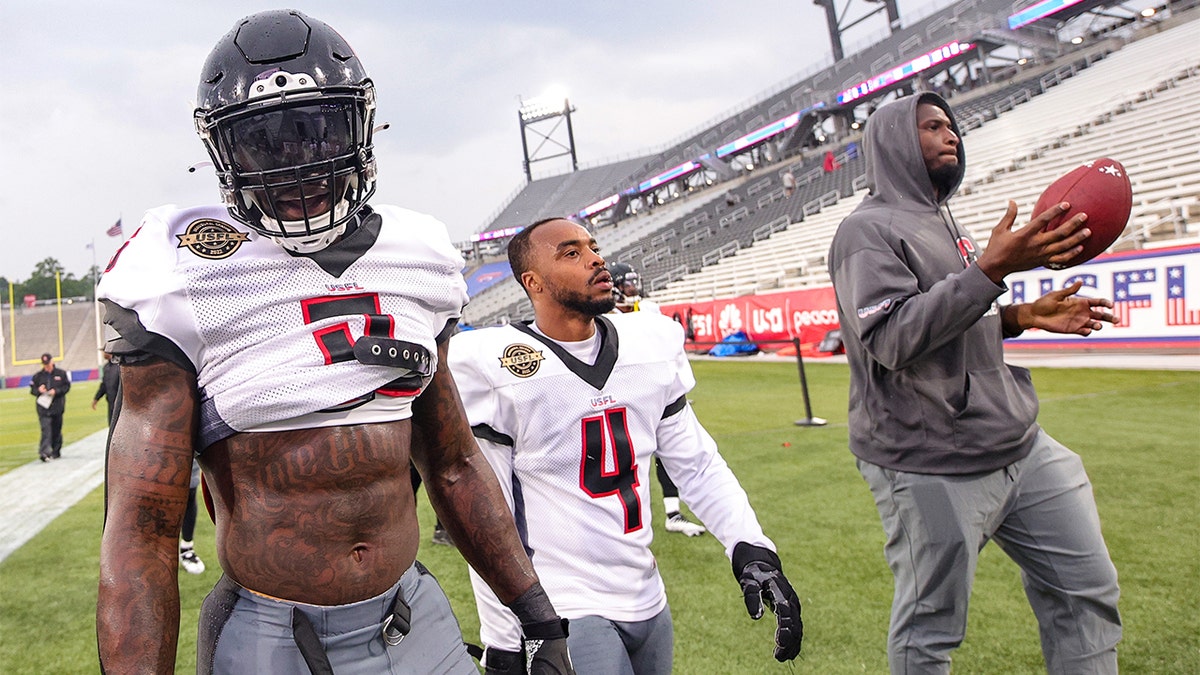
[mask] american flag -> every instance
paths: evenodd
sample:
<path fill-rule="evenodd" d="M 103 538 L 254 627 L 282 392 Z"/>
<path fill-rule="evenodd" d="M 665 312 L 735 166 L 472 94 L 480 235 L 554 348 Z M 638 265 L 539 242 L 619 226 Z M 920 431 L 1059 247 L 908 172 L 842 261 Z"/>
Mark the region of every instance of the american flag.
<path fill-rule="evenodd" d="M 1151 297 L 1149 293 L 1135 293 L 1131 287 L 1135 283 L 1155 281 L 1156 276 L 1154 268 L 1148 268 L 1118 273 L 1114 275 L 1114 310 L 1115 326 L 1129 326 L 1130 310 L 1138 308 L 1151 307 Z"/>
<path fill-rule="evenodd" d="M 123 235 L 122 222 L 121 218 L 119 218 L 114 225 L 106 230 L 106 235 L 112 237 L 119 237 Z"/>
<path fill-rule="evenodd" d="M 1185 275 L 1183 266 L 1172 266 L 1166 268 L 1168 278 L 1167 283 L 1167 325 L 1172 326 L 1200 325 L 1200 309 L 1187 310 L 1186 299 Z"/>

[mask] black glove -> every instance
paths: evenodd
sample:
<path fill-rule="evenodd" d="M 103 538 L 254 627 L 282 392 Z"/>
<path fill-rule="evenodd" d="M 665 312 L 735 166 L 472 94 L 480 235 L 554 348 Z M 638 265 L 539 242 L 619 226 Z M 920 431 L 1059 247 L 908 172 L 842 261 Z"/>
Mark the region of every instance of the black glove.
<path fill-rule="evenodd" d="M 549 621 L 521 626 L 524 633 L 523 644 L 523 652 L 515 652 L 488 647 L 484 653 L 485 675 L 575 675 L 570 660 L 566 642 L 567 632 L 567 619 L 554 619 Z"/>
<path fill-rule="evenodd" d="M 575 675 L 567 647 L 568 623 L 566 619 L 557 618 L 539 623 L 522 625 L 526 669 L 529 675 Z"/>
<path fill-rule="evenodd" d="M 758 620 L 764 613 L 763 602 L 776 614 L 775 657 L 780 662 L 794 659 L 800 652 L 803 635 L 803 625 L 801 617 L 801 604 L 792 587 L 783 573 L 780 560 L 774 551 L 740 541 L 734 548 L 732 559 L 733 571 L 743 591 L 747 611 L 752 619 Z"/>
<path fill-rule="evenodd" d="M 526 675 L 524 659 L 522 653 L 488 647 L 484 652 L 485 675 Z"/>

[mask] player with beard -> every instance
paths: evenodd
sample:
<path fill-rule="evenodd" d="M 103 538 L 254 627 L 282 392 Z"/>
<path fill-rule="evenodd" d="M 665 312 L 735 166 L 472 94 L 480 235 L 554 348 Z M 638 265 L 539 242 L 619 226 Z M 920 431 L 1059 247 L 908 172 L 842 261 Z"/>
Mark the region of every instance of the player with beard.
<path fill-rule="evenodd" d="M 108 322 L 120 336 L 106 348 L 121 361 L 122 398 L 114 420 L 107 464 L 107 510 L 101 546 L 97 626 L 101 669 L 108 672 L 174 672 L 180 607 L 177 546 L 194 456 L 203 468 L 223 575 L 201 608 L 197 663 L 199 673 L 477 673 L 445 594 L 416 557 L 420 542 L 409 460 L 420 470 L 435 510 L 465 556 L 518 619 L 531 673 L 571 674 L 563 621 L 556 615 L 520 543 L 497 482 L 471 435 L 447 362 L 448 338 L 467 299 L 460 258 L 440 221 L 398 207 L 366 204 L 375 187 L 373 84 L 349 45 L 330 26 L 295 11 L 279 10 L 247 16 L 216 44 L 203 69 L 194 121 L 217 169 L 223 205 L 153 209 L 110 263 L 99 288 Z"/>
<path fill-rule="evenodd" d="M 677 481 L 683 498 L 725 548 L 752 618 L 761 617 L 764 603 L 776 612 L 775 657 L 784 662 L 799 654 L 802 635 L 800 603 L 782 570 L 774 545 L 762 530 L 744 492 L 685 398 L 694 385 L 680 325 L 658 313 L 638 312 L 614 315 L 613 280 L 588 230 L 563 218 L 536 222 L 512 238 L 507 251 L 515 277 L 532 301 L 535 321 L 460 333 L 452 339 L 451 365 L 476 438 L 500 480 L 524 544 L 555 608 L 571 621 L 570 649 L 579 673 L 631 673 L 650 675 L 671 673 L 674 631 L 664 586 L 651 551 L 649 476 L 653 456 L 657 455 Z M 519 661 L 520 633 L 518 620 L 472 570 L 488 673 L 510 673 Z"/>
<path fill-rule="evenodd" d="M 1000 306 L 1007 274 L 1071 259 L 1089 234 L 1084 213 L 1047 232 L 1044 226 L 1070 206 L 1059 203 L 1015 230 L 1016 206 L 1012 201 L 981 254 L 972 236 L 956 224 L 947 204 L 965 174 L 965 150 L 950 106 L 936 94 L 922 93 L 888 102 L 870 117 L 865 131 L 869 194 L 839 226 L 830 248 L 829 263 L 850 371 L 849 439 L 859 470 L 871 489 L 887 538 L 885 554 L 895 580 L 887 656 L 892 673 L 950 673 L 952 652 L 965 637 L 968 605 L 980 550 L 992 539 L 1019 565 L 1026 594 L 1038 620 L 1046 669 L 1051 673 L 1117 673 L 1117 644 L 1121 636 L 1117 575 L 1104 541 L 1092 488 L 1079 456 L 1048 435 L 1037 423 L 1038 402 L 1029 371 L 1005 364 L 1003 340 L 1030 328 L 1086 336 L 1112 321 L 1111 300 L 1077 296 L 1079 281 L 1029 302 Z"/>

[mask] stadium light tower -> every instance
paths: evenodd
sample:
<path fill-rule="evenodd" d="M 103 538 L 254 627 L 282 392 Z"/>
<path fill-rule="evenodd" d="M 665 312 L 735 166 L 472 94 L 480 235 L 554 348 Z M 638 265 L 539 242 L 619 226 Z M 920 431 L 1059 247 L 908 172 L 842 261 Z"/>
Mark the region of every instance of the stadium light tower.
<path fill-rule="evenodd" d="M 813 0 L 814 4 L 824 8 L 827 20 L 834 60 L 839 61 L 845 57 L 841 37 L 844 32 L 881 11 L 886 11 L 890 33 L 894 33 L 901 27 L 896 0 L 861 0 L 861 2 L 881 5 L 856 18 L 845 23 L 849 14 L 850 6 L 855 0 L 846 0 L 842 10 L 842 16 L 838 16 L 836 0 Z"/>
<path fill-rule="evenodd" d="M 570 115 L 576 110 L 570 103 L 565 92 L 558 89 L 553 89 L 544 95 L 528 100 L 521 100 L 518 115 L 522 138 L 523 160 L 523 168 L 528 182 L 532 182 L 531 163 L 566 156 L 570 157 L 572 171 L 578 171 L 576 150 Z M 540 139 L 531 152 L 529 141 L 530 132 L 536 136 L 535 140 Z M 565 121 L 565 130 L 561 130 Z"/>

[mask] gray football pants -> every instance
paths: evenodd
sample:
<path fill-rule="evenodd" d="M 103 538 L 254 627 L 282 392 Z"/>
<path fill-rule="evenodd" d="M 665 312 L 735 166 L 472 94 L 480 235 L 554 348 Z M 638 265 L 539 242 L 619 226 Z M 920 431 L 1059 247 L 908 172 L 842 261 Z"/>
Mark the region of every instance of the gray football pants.
<path fill-rule="evenodd" d="M 335 673 L 339 675 L 395 674 L 412 675 L 452 674 L 457 675 L 478 675 L 478 669 L 466 650 L 458 623 L 436 579 L 417 564 L 407 570 L 395 587 L 380 596 L 352 604 L 329 607 L 279 601 L 247 591 L 223 576 L 202 605 L 198 643 L 197 673 L 278 675 L 310 672 L 293 635 L 292 609 L 299 608 L 311 623 Z M 411 631 L 396 645 L 386 645 L 382 632 L 383 621 L 398 587 L 411 609 Z"/>
<path fill-rule="evenodd" d="M 669 606 L 649 620 L 634 622 L 613 621 L 597 616 L 588 616 L 570 620 L 568 646 L 577 675 L 671 675 L 673 659 L 673 623 Z"/>
<path fill-rule="evenodd" d="M 950 654 L 964 639 L 969 602 L 979 551 L 992 538 L 1020 568 L 1026 595 L 1037 618 L 1045 664 L 1049 673 L 1117 673 L 1116 645 L 1121 637 L 1116 571 L 1103 540 L 1092 488 L 1079 456 L 1040 430 L 1028 457 L 991 473 L 950 476 L 907 473 L 887 469 L 859 460 L 858 465 L 873 494 L 887 538 L 885 553 L 895 584 L 888 643 L 889 664 L 892 674 L 950 673 Z"/>

